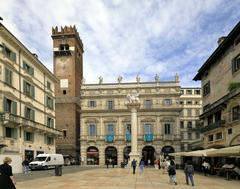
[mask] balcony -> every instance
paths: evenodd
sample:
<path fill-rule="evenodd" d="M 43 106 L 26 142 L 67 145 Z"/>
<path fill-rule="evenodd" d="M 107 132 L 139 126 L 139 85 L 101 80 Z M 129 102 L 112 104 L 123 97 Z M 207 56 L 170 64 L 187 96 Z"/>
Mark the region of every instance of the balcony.
<path fill-rule="evenodd" d="M 90 142 L 96 142 L 96 138 L 98 137 L 95 136 L 87 136 L 87 141 Z"/>
<path fill-rule="evenodd" d="M 131 134 L 129 133 L 127 133 L 125 137 L 126 137 L 126 141 L 129 142 L 131 141 Z"/>
<path fill-rule="evenodd" d="M 113 143 L 114 141 L 114 134 L 110 134 L 106 135 L 106 136 L 105 140 L 106 138 L 106 142 Z"/>
<path fill-rule="evenodd" d="M 203 133 L 213 130 L 217 128 L 220 128 L 224 126 L 225 122 L 225 120 L 222 120 L 218 121 L 214 123 L 212 123 L 205 127 L 201 128 L 201 132 Z"/>
<path fill-rule="evenodd" d="M 147 142 L 152 142 L 153 140 L 153 134 L 152 133 L 150 134 L 145 134 L 144 137 L 144 141 Z"/>
<path fill-rule="evenodd" d="M 16 126 L 21 124 L 21 119 L 17 116 L 8 112 L 1 114 L 1 117 L 4 125 L 7 126 L 9 125 Z"/>

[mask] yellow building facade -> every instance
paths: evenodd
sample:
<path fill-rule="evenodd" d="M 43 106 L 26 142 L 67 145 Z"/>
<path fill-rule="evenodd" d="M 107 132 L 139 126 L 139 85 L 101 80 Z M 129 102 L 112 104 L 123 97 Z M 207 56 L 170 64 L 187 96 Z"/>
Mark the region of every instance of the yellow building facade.
<path fill-rule="evenodd" d="M 55 129 L 55 93 L 54 84 L 58 81 L 55 77 L 39 60 L 36 54 L 32 54 L 21 42 L 0 23 L 0 116 L 0 138 L 1 154 L 17 154 L 24 158 L 33 159 L 38 153 L 55 153 L 55 138 L 62 133 Z"/>

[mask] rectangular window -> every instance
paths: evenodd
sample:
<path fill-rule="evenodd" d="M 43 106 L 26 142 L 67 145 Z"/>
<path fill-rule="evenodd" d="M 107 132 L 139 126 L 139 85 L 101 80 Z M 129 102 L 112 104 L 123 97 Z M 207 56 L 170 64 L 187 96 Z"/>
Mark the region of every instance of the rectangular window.
<path fill-rule="evenodd" d="M 186 91 L 188 95 L 191 95 L 192 94 L 192 90 L 188 90 Z"/>
<path fill-rule="evenodd" d="M 54 119 L 53 119 L 49 117 L 47 117 L 47 127 L 54 128 Z"/>
<path fill-rule="evenodd" d="M 240 106 L 239 105 L 232 108 L 232 119 L 233 121 L 238 120 L 240 119 Z"/>
<path fill-rule="evenodd" d="M 144 134 L 151 134 L 152 133 L 151 129 L 152 130 L 151 126 L 152 128 L 151 124 L 144 124 Z"/>
<path fill-rule="evenodd" d="M 94 100 L 90 100 L 89 103 L 89 107 L 94 108 L 92 107 L 96 107 L 96 101 Z"/>
<path fill-rule="evenodd" d="M 200 115 L 200 111 L 201 110 L 197 109 L 195 111 L 196 116 L 199 116 Z"/>
<path fill-rule="evenodd" d="M 200 90 L 194 90 L 194 94 L 199 95 L 200 95 Z"/>
<path fill-rule="evenodd" d="M 34 142 L 34 133 L 29 132 L 25 131 L 24 132 L 24 141 Z"/>
<path fill-rule="evenodd" d="M 208 81 L 203 87 L 203 96 L 205 96 L 209 94 L 210 94 L 210 81 Z"/>
<path fill-rule="evenodd" d="M 180 128 L 184 128 L 184 121 L 180 121 Z"/>
<path fill-rule="evenodd" d="M 90 124 L 89 127 L 89 136 L 96 136 L 96 125 L 94 124 Z"/>
<path fill-rule="evenodd" d="M 208 135 L 208 140 L 209 142 L 213 141 L 213 135 Z"/>
<path fill-rule="evenodd" d="M 187 104 L 190 105 L 192 104 L 192 101 L 187 101 Z"/>
<path fill-rule="evenodd" d="M 229 135 L 232 134 L 232 128 L 230 128 L 229 130 L 228 128 L 228 133 Z"/>
<path fill-rule="evenodd" d="M 12 86 L 12 71 L 10 69 L 6 68 L 5 69 L 5 83 L 11 86 Z"/>
<path fill-rule="evenodd" d="M 9 59 L 14 62 L 16 62 L 16 53 L 15 53 L 9 49 L 9 48 L 4 45 L 3 46 L 3 54 Z"/>
<path fill-rule="evenodd" d="M 190 116 L 188 117 L 192 116 L 192 109 L 187 109 L 187 116 Z"/>
<path fill-rule="evenodd" d="M 8 139 L 9 138 L 17 139 L 17 130 L 18 129 L 14 128 L 5 127 L 5 135 Z"/>
<path fill-rule="evenodd" d="M 183 105 L 184 103 L 184 101 L 180 101 L 180 104 Z"/>
<path fill-rule="evenodd" d="M 112 124 L 108 124 L 107 127 L 107 134 L 112 135 L 114 135 L 114 125 Z"/>
<path fill-rule="evenodd" d="M 213 115 L 211 115 L 207 117 L 208 126 L 209 125 L 213 123 Z"/>
<path fill-rule="evenodd" d="M 53 110 L 54 108 L 53 109 L 54 106 L 53 99 L 47 96 L 46 99 L 46 104 L 48 108 Z"/>
<path fill-rule="evenodd" d="M 180 93 L 183 94 L 184 94 L 184 90 L 180 90 Z"/>
<path fill-rule="evenodd" d="M 181 139 L 185 140 L 184 139 L 184 132 L 181 132 Z"/>
<path fill-rule="evenodd" d="M 164 131 L 165 129 L 164 133 L 167 135 L 171 134 L 171 128 L 170 124 L 164 124 Z"/>
<path fill-rule="evenodd" d="M 54 143 L 54 138 L 52 137 L 46 136 L 46 141 L 47 145 L 53 145 Z"/>
<path fill-rule="evenodd" d="M 187 126 L 190 130 L 192 127 L 192 121 L 188 121 Z"/>
<path fill-rule="evenodd" d="M 188 139 L 191 140 L 192 138 L 192 133 L 188 133 Z"/>
<path fill-rule="evenodd" d="M 23 62 L 23 69 L 29 74 L 33 76 L 34 74 L 34 69 L 28 64 L 24 61 Z"/>
<path fill-rule="evenodd" d="M 36 97 L 35 96 L 35 90 L 34 86 L 29 83 L 25 81 L 23 81 L 23 93 L 28 96 L 32 98 Z"/>
<path fill-rule="evenodd" d="M 239 55 L 233 59 L 232 62 L 232 73 L 233 73 L 237 72 L 240 68 L 240 55 Z"/>
<path fill-rule="evenodd" d="M 131 134 L 131 124 L 127 124 L 126 127 L 126 134 Z"/>
<path fill-rule="evenodd" d="M 66 138 L 67 136 L 67 130 L 62 130 L 63 134 L 63 137 Z"/>
<path fill-rule="evenodd" d="M 170 99 L 164 99 L 163 104 L 166 105 L 171 105 L 172 104 L 172 100 Z"/>
<path fill-rule="evenodd" d="M 33 121 L 35 120 L 35 111 L 30 108 L 25 106 L 25 118 Z"/>
<path fill-rule="evenodd" d="M 5 97 L 4 98 L 4 112 L 8 112 L 15 115 L 17 114 L 17 103 Z"/>
<path fill-rule="evenodd" d="M 107 101 L 107 106 L 108 110 L 110 110 L 114 109 L 114 103 L 111 99 L 110 101 Z"/>
<path fill-rule="evenodd" d="M 144 108 L 149 109 L 153 108 L 152 107 L 152 100 L 148 99 L 144 101 Z"/>
<path fill-rule="evenodd" d="M 51 84 L 48 80 L 47 82 L 47 89 L 50 90 L 51 90 Z"/>
<path fill-rule="evenodd" d="M 218 133 L 215 135 L 216 140 L 221 140 L 222 138 L 222 132 Z"/>
<path fill-rule="evenodd" d="M 196 139 L 199 139 L 200 137 L 200 133 L 198 132 L 196 132 Z"/>

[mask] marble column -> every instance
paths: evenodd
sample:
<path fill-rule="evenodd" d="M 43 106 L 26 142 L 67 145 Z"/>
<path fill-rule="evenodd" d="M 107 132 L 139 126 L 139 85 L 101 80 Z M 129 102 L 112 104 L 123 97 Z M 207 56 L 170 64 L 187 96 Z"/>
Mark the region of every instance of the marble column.
<path fill-rule="evenodd" d="M 127 100 L 126 104 L 128 108 L 131 112 L 131 151 L 129 155 L 130 157 L 130 164 L 134 158 L 136 160 L 139 162 L 139 157 L 140 155 L 138 151 L 138 125 L 137 114 L 137 110 L 138 110 L 140 106 L 140 102 L 137 94 L 132 94 L 134 95 L 129 95 L 127 96 Z"/>

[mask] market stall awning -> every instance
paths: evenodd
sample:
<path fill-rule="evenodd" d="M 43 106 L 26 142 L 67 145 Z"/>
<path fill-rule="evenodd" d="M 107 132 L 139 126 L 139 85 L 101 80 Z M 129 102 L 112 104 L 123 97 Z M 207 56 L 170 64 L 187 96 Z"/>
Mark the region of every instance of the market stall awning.
<path fill-rule="evenodd" d="M 184 155 L 186 156 L 201 157 L 206 157 L 208 152 L 210 152 L 215 150 L 217 149 L 212 148 L 210 149 L 201 150 L 193 151 L 189 152 Z"/>
<path fill-rule="evenodd" d="M 207 152 L 207 156 L 213 157 L 228 156 L 240 156 L 240 145 L 237 146 L 227 147 L 226 148 L 216 149 L 212 151 Z"/>

